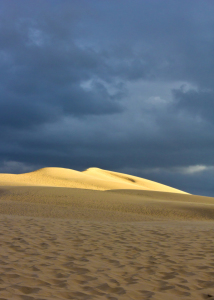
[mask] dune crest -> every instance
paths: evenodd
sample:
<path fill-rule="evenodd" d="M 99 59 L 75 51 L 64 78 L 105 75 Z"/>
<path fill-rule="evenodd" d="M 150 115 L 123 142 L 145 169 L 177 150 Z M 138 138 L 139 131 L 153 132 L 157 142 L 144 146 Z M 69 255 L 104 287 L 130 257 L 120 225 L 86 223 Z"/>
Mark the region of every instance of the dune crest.
<path fill-rule="evenodd" d="M 162 184 L 146 179 L 131 175 L 129 175 L 122 173 L 105 170 L 97 168 L 90 168 L 82 172 L 92 176 L 93 176 L 97 178 L 116 182 L 120 183 L 127 184 L 127 189 L 136 189 L 147 190 L 158 191 L 176 193 L 178 193 L 189 194 L 185 192 L 171 187 L 170 187 L 166 185 Z"/>
<path fill-rule="evenodd" d="M 70 169 L 62 168 L 51 167 L 47 168 L 43 168 L 32 172 L 21 174 L 0 174 L 0 186 L 7 185 L 14 186 L 18 185 L 31 186 L 45 186 L 66 187 L 87 189 L 98 190 L 123 189 L 148 190 L 166 192 L 187 194 L 186 192 L 149 180 L 134 176 L 116 172 L 110 171 L 105 170 L 97 168 L 90 168 L 82 172 L 77 171 Z"/>

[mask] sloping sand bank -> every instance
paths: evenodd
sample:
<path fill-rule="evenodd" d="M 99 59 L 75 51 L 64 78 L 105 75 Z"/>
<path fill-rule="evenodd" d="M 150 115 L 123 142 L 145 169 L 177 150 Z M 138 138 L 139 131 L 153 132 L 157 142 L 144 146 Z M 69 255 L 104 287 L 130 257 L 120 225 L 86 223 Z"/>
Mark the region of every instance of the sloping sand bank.
<path fill-rule="evenodd" d="M 0 300 L 11 299 L 17 300 L 88 299 L 133 300 L 152 299 L 156 300 L 181 299 L 214 299 L 214 198 L 191 195 L 171 188 L 129 175 L 94 169 L 83 172 L 53 168 L 48 168 L 31 173 L 18 175 L 8 174 L 0 174 L 0 220 L 1 224 L 0 237 Z"/>
<path fill-rule="evenodd" d="M 168 186 L 145 179 L 130 175 L 94 168 L 87 169 L 86 171 L 81 172 L 69 169 L 59 168 L 44 168 L 33 172 L 22 174 L 0 174 L 0 185 L 6 186 L 4 185 L 39 186 L 52 186 L 77 188 L 86 189 L 99 190 L 122 189 L 136 189 L 145 190 L 162 191 L 176 193 L 181 193 L 186 194 L 186 193 L 177 189 L 172 188 Z"/>
<path fill-rule="evenodd" d="M 196 220 L 201 221 L 214 220 L 214 198 L 165 192 L 126 190 L 102 191 L 72 188 L 27 186 L 19 187 L 0 187 L 1 196 L 0 207 L 0 213 L 13 215 L 52 218 L 71 218 L 95 221 L 112 221 L 119 222 L 134 221 L 157 220 Z"/>

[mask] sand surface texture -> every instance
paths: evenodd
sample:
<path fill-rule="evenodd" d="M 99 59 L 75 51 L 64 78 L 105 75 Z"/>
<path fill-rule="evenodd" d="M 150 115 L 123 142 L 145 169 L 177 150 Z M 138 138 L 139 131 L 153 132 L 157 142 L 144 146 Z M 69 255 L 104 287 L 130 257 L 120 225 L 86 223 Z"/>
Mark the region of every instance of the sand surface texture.
<path fill-rule="evenodd" d="M 33 172 L 22 174 L 0 174 L 0 185 L 12 185 L 41 186 L 67 187 L 76 188 L 98 190 L 123 189 L 135 189 L 161 191 L 176 193 L 185 193 L 185 192 L 148 180 L 144 179 L 134 176 L 108 171 L 96 168 L 91 168 L 84 171 L 80 172 L 74 170 L 61 168 L 44 168 Z"/>
<path fill-rule="evenodd" d="M 11 174 L 0 174 L 0 299 L 42 300 L 49 299 L 156 299 L 214 299 L 214 198 L 191 195 L 181 191 L 144 179 L 128 175 L 93 168 L 82 172 L 57 168 L 46 168 L 30 173 L 17 175 Z"/>

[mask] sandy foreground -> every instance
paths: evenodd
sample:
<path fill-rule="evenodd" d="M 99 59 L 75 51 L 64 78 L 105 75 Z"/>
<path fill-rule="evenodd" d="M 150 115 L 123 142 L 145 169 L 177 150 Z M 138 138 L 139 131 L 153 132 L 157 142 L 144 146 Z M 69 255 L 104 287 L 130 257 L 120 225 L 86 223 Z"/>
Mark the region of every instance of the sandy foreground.
<path fill-rule="evenodd" d="M 35 172 L 17 175 L 11 174 L 0 174 L 0 300 L 7 299 L 33 300 L 38 299 L 125 299 L 214 299 L 214 198 L 190 195 L 184 192 L 150 181 L 129 175 L 111 172 L 93 168 L 84 172 L 55 168 L 46 168 Z"/>

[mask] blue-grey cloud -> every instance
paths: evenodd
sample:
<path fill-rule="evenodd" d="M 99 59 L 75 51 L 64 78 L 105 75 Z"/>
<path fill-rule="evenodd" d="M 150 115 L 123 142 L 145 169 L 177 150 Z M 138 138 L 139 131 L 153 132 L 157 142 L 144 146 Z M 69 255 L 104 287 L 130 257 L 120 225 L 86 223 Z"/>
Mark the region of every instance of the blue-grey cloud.
<path fill-rule="evenodd" d="M 20 172 L 43 166 L 61 166 L 80 170 L 92 166 L 121 171 L 127 171 L 192 192 L 212 195 L 214 192 L 210 186 L 211 169 L 214 164 L 213 152 L 214 148 L 213 131 L 214 91 L 213 87 L 214 69 L 213 48 L 214 50 L 213 27 L 214 4 L 210 1 L 183 1 L 171 0 L 137 1 L 125 0 L 101 2 L 97 0 L 66 1 L 54 0 L 40 1 L 13 1 L 0 3 L 0 136 L 1 140 L 0 155 L 0 171 Z M 199 165 L 207 167 L 205 171 L 192 174 L 181 173 L 179 168 L 186 168 Z"/>

